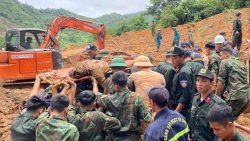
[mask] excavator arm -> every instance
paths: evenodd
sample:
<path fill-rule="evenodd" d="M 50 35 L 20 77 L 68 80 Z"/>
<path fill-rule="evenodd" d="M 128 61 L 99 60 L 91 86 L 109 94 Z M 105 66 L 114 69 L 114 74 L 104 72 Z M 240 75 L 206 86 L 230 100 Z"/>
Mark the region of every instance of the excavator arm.
<path fill-rule="evenodd" d="M 97 41 L 99 49 L 104 49 L 105 43 L 106 29 L 104 24 L 99 24 L 98 23 L 99 27 L 97 27 L 94 25 L 95 23 L 91 21 L 84 20 L 71 17 L 64 16 L 60 16 L 56 18 L 51 22 L 51 23 L 47 25 L 47 32 L 42 43 L 40 47 L 41 49 L 48 48 L 58 49 L 58 45 L 59 41 L 56 38 L 56 37 L 60 31 L 66 28 L 70 28 L 87 32 L 92 33 L 97 35 Z"/>

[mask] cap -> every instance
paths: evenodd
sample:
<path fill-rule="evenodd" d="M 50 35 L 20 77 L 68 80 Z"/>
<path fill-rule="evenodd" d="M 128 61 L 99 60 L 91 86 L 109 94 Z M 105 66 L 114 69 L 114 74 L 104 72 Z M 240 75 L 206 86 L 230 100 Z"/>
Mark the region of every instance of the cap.
<path fill-rule="evenodd" d="M 89 53 L 94 50 L 98 48 L 93 44 L 88 44 L 86 48 L 85 52 Z"/>
<path fill-rule="evenodd" d="M 206 69 L 201 69 L 197 75 L 195 75 L 196 77 L 200 76 L 205 77 L 213 81 L 214 80 L 214 76 L 212 72 L 210 70 Z"/>
<path fill-rule="evenodd" d="M 219 33 L 221 34 L 219 35 L 223 35 L 227 34 L 223 31 Z"/>
<path fill-rule="evenodd" d="M 241 12 L 236 12 L 235 14 L 236 16 L 240 16 L 241 14 Z"/>
<path fill-rule="evenodd" d="M 151 55 L 147 54 L 143 55 L 147 57 L 151 60 L 149 61 L 153 61 L 153 57 Z"/>
<path fill-rule="evenodd" d="M 155 85 L 152 87 L 146 89 L 145 92 L 147 95 L 148 93 L 148 96 L 151 100 L 157 104 L 158 103 L 167 102 L 169 98 L 169 91 L 163 86 L 158 84 L 156 85 Z"/>
<path fill-rule="evenodd" d="M 182 42 L 181 45 L 182 48 L 186 47 L 190 47 L 190 44 L 187 42 Z"/>
<path fill-rule="evenodd" d="M 134 64 L 134 66 L 138 66 L 149 67 L 153 66 L 148 57 L 144 56 L 138 56 L 140 57 L 136 58 L 136 60 Z"/>
<path fill-rule="evenodd" d="M 171 51 L 172 52 L 168 54 L 171 56 L 172 55 L 184 55 L 184 51 L 183 48 L 179 47 L 172 47 Z"/>
<path fill-rule="evenodd" d="M 217 35 L 214 40 L 214 43 L 224 43 L 225 42 L 225 38 L 221 35 Z"/>
<path fill-rule="evenodd" d="M 99 58 L 101 58 L 110 54 L 109 53 L 107 50 L 103 49 L 102 50 L 101 49 L 96 57 Z"/>
<path fill-rule="evenodd" d="M 115 67 L 127 67 L 127 65 L 124 59 L 119 57 L 117 57 L 113 59 L 110 65 L 110 68 Z"/>
<path fill-rule="evenodd" d="M 215 44 L 213 42 L 209 42 L 207 43 L 206 43 L 205 47 L 209 47 L 215 49 Z"/>

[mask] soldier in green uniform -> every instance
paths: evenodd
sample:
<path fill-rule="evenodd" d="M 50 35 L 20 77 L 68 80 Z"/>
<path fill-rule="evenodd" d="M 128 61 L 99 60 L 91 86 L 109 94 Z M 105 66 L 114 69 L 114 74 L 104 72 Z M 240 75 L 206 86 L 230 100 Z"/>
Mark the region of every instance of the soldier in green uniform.
<path fill-rule="evenodd" d="M 155 37 L 155 33 L 156 35 L 155 31 L 156 32 L 155 30 L 156 26 L 154 21 L 152 21 L 151 28 L 152 36 Z"/>
<path fill-rule="evenodd" d="M 172 85 L 172 81 L 175 74 L 176 73 L 171 61 L 170 55 L 171 51 L 169 51 L 171 50 L 167 51 L 166 55 L 166 59 L 163 65 L 158 65 L 157 70 L 157 72 L 163 75 L 166 81 L 166 88 L 169 92 L 170 93 L 171 93 Z M 171 102 L 168 101 L 168 105 L 170 109 L 172 109 L 172 105 Z"/>
<path fill-rule="evenodd" d="M 235 128 L 234 121 L 233 111 L 231 107 L 228 105 L 224 103 L 215 103 L 208 113 L 207 115 L 207 119 L 210 125 L 210 126 L 213 130 L 213 132 L 216 136 L 214 140 L 215 141 L 249 141 L 249 139 L 248 139 L 243 135 Z"/>
<path fill-rule="evenodd" d="M 184 50 L 184 54 L 186 65 L 190 67 L 194 78 L 195 78 L 195 74 L 196 76 L 203 67 L 204 69 L 204 66 L 199 63 L 195 62 L 193 62 L 191 58 L 191 54 L 189 50 L 185 49 Z M 195 86 L 195 93 L 196 93 L 198 92 L 196 88 L 196 82 L 194 79 L 193 84 L 194 88 Z"/>
<path fill-rule="evenodd" d="M 205 46 L 207 54 L 209 55 L 208 68 L 213 74 L 214 76 L 214 83 L 215 81 L 213 88 L 211 89 L 215 92 L 217 85 L 217 79 L 219 71 L 220 56 L 216 53 L 215 48 L 215 44 L 211 42 L 208 42 Z"/>
<path fill-rule="evenodd" d="M 235 119 L 237 119 L 239 115 L 245 111 L 248 107 L 250 104 L 249 95 L 250 97 L 250 88 L 246 78 L 247 74 L 247 69 L 245 65 L 241 62 L 234 59 L 233 54 L 231 49 L 227 47 L 223 47 L 225 48 L 222 48 L 220 53 L 222 61 L 221 62 L 219 68 L 218 82 L 217 87 L 216 94 L 220 96 L 221 95 L 223 94 L 228 105 L 232 107 L 233 108 L 233 112 Z M 224 91 L 223 92 L 225 86 L 226 92 L 224 95 Z"/>
<path fill-rule="evenodd" d="M 111 68 L 113 73 L 117 72 L 118 71 L 125 71 L 125 68 L 127 68 L 127 64 L 126 64 L 124 59 L 122 58 L 116 57 L 118 58 L 114 58 L 111 63 L 110 65 L 110 69 Z M 115 88 L 114 90 L 114 86 L 112 82 L 112 78 L 111 76 L 109 77 L 105 80 L 106 89 L 105 87 L 104 94 L 112 94 L 116 93 Z"/>
<path fill-rule="evenodd" d="M 40 115 L 37 120 L 36 131 L 36 141 L 50 141 L 61 140 L 74 141 L 78 141 L 79 135 L 79 133 L 75 125 L 73 125 L 67 122 L 65 118 L 66 113 L 70 102 L 68 97 L 66 95 L 62 94 L 57 94 L 51 98 L 49 112 L 50 110 L 50 116 L 48 112 L 45 112 Z"/>
<path fill-rule="evenodd" d="M 242 42 L 242 27 L 241 18 L 241 14 L 242 13 L 238 12 L 235 14 L 236 18 L 233 22 L 233 41 L 232 39 L 233 43 L 233 47 L 236 47 L 237 45 L 237 49 L 239 52 Z"/>
<path fill-rule="evenodd" d="M 119 141 L 121 140 L 136 141 L 140 140 L 140 120 L 148 124 L 151 120 L 151 113 L 148 108 L 144 101 L 143 97 L 139 94 L 135 92 L 132 92 L 127 88 L 128 78 L 125 72 L 121 71 L 118 71 L 112 75 L 112 82 L 113 82 L 116 93 L 112 95 L 103 96 L 102 98 L 98 98 L 97 100 L 97 104 L 101 107 L 107 111 L 108 111 L 121 122 L 121 129 L 116 132 L 109 132 L 106 140 L 111 141 Z"/>
<path fill-rule="evenodd" d="M 184 50 L 182 48 L 178 47 L 173 47 L 173 51 L 170 53 L 172 62 L 173 65 L 176 70 L 176 73 L 174 77 L 172 82 L 172 86 L 170 98 L 174 110 L 175 110 L 180 113 L 185 117 L 188 122 L 190 118 L 190 110 L 194 93 L 194 86 L 192 85 L 194 80 L 193 75 L 191 69 L 185 62 L 184 54 Z"/>
<path fill-rule="evenodd" d="M 96 57 L 96 58 L 100 60 L 101 58 L 110 54 L 107 50 L 103 49 L 99 51 Z"/>
<path fill-rule="evenodd" d="M 207 110 L 208 112 L 215 103 L 225 102 L 219 97 L 212 92 L 212 87 L 214 82 L 214 78 L 213 73 L 209 70 L 205 69 L 201 69 L 197 75 L 195 76 L 197 77 L 196 81 L 196 85 L 198 92 L 194 97 L 193 99 L 191 111 L 191 119 L 189 123 L 190 131 L 190 138 L 194 141 L 213 141 L 213 140 L 215 136 L 212 129 L 209 125 L 208 121 L 206 120 Z"/>
<path fill-rule="evenodd" d="M 192 47 L 194 50 L 194 39 L 193 34 L 189 26 L 188 29 L 188 35 L 189 43 Z"/>

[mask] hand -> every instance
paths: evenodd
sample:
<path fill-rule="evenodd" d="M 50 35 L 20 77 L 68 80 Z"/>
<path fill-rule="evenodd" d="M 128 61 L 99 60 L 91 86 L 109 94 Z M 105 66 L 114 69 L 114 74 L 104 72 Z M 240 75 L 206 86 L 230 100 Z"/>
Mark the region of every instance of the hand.
<path fill-rule="evenodd" d="M 188 141 L 192 141 L 192 139 L 190 139 L 190 135 L 188 133 Z"/>
<path fill-rule="evenodd" d="M 35 81 L 37 81 L 41 82 L 41 74 L 37 74 L 36 77 Z"/>
<path fill-rule="evenodd" d="M 63 87 L 63 82 L 59 82 L 57 83 L 51 87 L 57 89 L 61 87 L 62 85 Z"/>
<path fill-rule="evenodd" d="M 236 122 L 234 122 L 234 126 L 237 128 L 239 128 L 241 125 Z"/>
<path fill-rule="evenodd" d="M 61 83 L 62 85 L 65 89 L 69 89 L 70 87 L 69 83 L 64 81 Z"/>
<path fill-rule="evenodd" d="M 237 32 L 236 30 L 236 34 L 239 34 L 238 30 Z"/>
<path fill-rule="evenodd" d="M 71 87 L 74 86 L 76 87 L 76 83 L 70 80 L 69 82 L 68 80 L 68 83 Z"/>
<path fill-rule="evenodd" d="M 91 75 L 90 81 L 92 82 L 96 82 L 96 79 L 92 76 Z"/>
<path fill-rule="evenodd" d="M 226 90 L 223 94 L 224 97 L 227 97 L 228 93 Z"/>

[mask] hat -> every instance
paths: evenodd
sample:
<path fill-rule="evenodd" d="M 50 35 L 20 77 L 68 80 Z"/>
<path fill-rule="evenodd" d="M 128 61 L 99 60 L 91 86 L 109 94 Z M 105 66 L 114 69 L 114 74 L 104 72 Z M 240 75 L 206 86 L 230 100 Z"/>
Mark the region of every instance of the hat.
<path fill-rule="evenodd" d="M 140 57 L 136 58 L 134 65 L 134 66 L 138 66 L 149 67 L 153 66 L 148 57 L 144 56 L 138 56 Z"/>
<path fill-rule="evenodd" d="M 221 34 L 219 35 L 223 35 L 227 34 L 223 31 L 219 33 Z"/>
<path fill-rule="evenodd" d="M 166 55 L 166 56 L 170 56 L 171 52 L 171 50 L 167 50 Z"/>
<path fill-rule="evenodd" d="M 196 77 L 200 76 L 205 77 L 213 81 L 214 80 L 214 76 L 212 72 L 210 70 L 206 69 L 201 69 L 197 75 L 195 75 Z"/>
<path fill-rule="evenodd" d="M 214 40 L 214 43 L 224 43 L 225 42 L 225 38 L 221 35 L 217 35 Z"/>
<path fill-rule="evenodd" d="M 151 99 L 152 99 L 153 102 L 158 103 L 167 102 L 169 98 L 169 91 L 163 86 L 158 84 L 156 85 L 155 85 L 152 87 L 146 89 L 145 92 L 145 93 L 149 95 L 147 96 Z"/>
<path fill-rule="evenodd" d="M 89 53 L 94 50 L 98 48 L 93 44 L 88 44 L 86 48 L 85 52 Z"/>
<path fill-rule="evenodd" d="M 99 58 L 101 58 L 110 54 L 109 53 L 107 50 L 103 49 L 102 50 L 101 49 L 96 57 Z"/>
<path fill-rule="evenodd" d="M 127 67 L 127 64 L 126 64 L 124 59 L 119 57 L 117 57 L 113 59 L 110 65 L 111 69 L 113 67 Z"/>
<path fill-rule="evenodd" d="M 172 55 L 184 55 L 184 51 L 183 48 L 179 47 L 172 47 L 172 49 L 170 53 L 169 52 L 170 57 Z"/>
<path fill-rule="evenodd" d="M 236 12 L 235 14 L 236 16 L 240 16 L 241 14 L 241 12 Z"/>
<path fill-rule="evenodd" d="M 151 60 L 149 61 L 153 61 L 153 57 L 151 55 L 147 54 L 143 55 L 147 57 Z"/>
<path fill-rule="evenodd" d="M 209 42 L 207 43 L 206 43 L 205 47 L 209 47 L 215 49 L 215 44 L 213 42 Z"/>
<path fill-rule="evenodd" d="M 190 44 L 187 42 L 182 42 L 181 45 L 182 48 L 186 47 L 190 47 Z"/>

